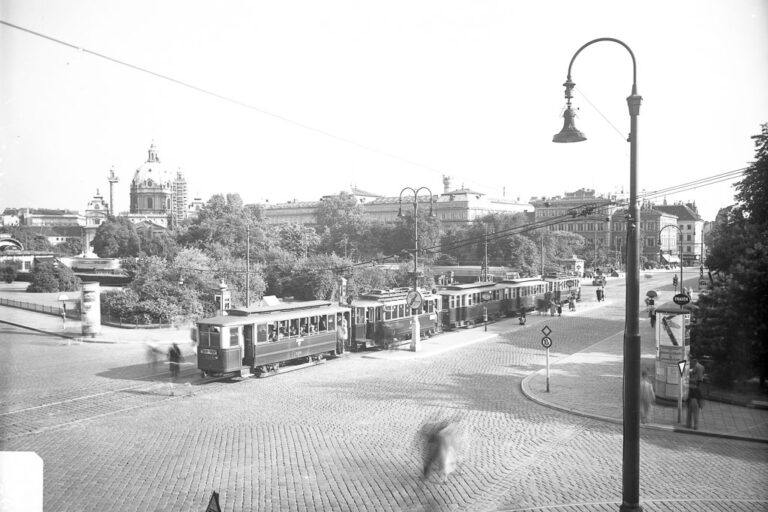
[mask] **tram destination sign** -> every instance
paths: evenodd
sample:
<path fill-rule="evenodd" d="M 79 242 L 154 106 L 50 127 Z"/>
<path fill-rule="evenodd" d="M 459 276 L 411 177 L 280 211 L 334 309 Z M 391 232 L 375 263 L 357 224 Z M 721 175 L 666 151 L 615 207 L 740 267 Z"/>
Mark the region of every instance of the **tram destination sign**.
<path fill-rule="evenodd" d="M 685 305 L 689 303 L 691 299 L 688 295 L 683 293 L 678 293 L 680 294 L 676 294 L 673 298 L 673 302 L 681 306 Z"/>

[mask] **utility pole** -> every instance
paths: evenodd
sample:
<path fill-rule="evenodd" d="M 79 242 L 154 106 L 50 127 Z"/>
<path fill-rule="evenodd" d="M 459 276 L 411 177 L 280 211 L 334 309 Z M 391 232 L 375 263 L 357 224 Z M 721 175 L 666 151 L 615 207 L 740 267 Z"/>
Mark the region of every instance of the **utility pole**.
<path fill-rule="evenodd" d="M 485 227 L 484 254 L 484 260 L 482 276 L 482 281 L 488 281 L 488 227 L 486 223 Z"/>
<path fill-rule="evenodd" d="M 246 253 L 246 309 L 250 306 L 251 301 L 250 300 L 250 226 L 248 223 L 246 226 L 246 240 L 247 244 Z"/>
<path fill-rule="evenodd" d="M 540 271 L 542 278 L 544 274 L 543 270 L 544 252 L 543 238 L 544 240 L 544 233 L 542 230 L 540 241 Z"/>

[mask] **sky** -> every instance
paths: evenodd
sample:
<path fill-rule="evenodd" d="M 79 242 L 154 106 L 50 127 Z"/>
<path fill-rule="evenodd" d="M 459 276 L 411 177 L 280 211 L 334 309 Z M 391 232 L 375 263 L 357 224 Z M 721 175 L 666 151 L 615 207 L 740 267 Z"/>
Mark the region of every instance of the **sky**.
<path fill-rule="evenodd" d="M 589 139 L 579 144 L 554 144 L 551 137 L 562 129 L 563 85 L 571 58 L 583 44 L 600 37 L 618 38 L 631 48 L 637 63 L 637 86 L 643 102 L 638 120 L 638 192 L 659 190 L 746 167 L 755 158 L 752 138 L 768 118 L 768 3 L 764 0 L 535 1 L 441 0 L 336 1 L 290 0 L 196 1 L 0 0 L 0 20 L 86 50 L 86 52 L 0 23 L 0 208 L 21 207 L 83 209 L 98 188 L 108 200 L 110 168 L 121 178 L 115 186 L 115 212 L 128 210 L 130 181 L 153 141 L 166 168 L 185 172 L 190 194 L 207 200 L 214 193 L 239 193 L 245 202 L 309 201 L 355 187 L 378 194 L 396 196 L 406 187 L 427 187 L 435 194 L 443 192 L 442 175 L 452 176 L 452 185 L 521 201 L 587 188 L 603 194 L 629 190 L 629 115 L 626 100 L 632 85 L 632 57 L 621 45 L 605 41 L 587 47 L 574 61 L 576 125 Z M 733 203 L 733 180 L 667 196 L 667 202 L 695 201 L 704 220 L 713 220 L 718 209 Z"/>

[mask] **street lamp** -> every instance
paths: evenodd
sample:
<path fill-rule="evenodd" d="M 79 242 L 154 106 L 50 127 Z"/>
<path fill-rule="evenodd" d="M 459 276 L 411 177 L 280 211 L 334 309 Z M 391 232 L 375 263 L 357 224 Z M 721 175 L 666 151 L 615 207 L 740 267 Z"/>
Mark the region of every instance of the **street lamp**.
<path fill-rule="evenodd" d="M 673 228 L 677 229 L 680 237 L 680 241 L 678 253 L 679 259 L 678 263 L 680 267 L 680 290 L 682 294 L 683 288 L 683 274 L 682 255 L 683 235 L 682 231 L 678 226 L 673 224 L 669 224 L 660 229 L 658 235 L 658 240 L 657 242 L 660 247 L 662 246 L 661 234 L 665 229 L 669 228 Z M 677 288 L 675 285 L 675 290 L 677 293 Z"/>
<path fill-rule="evenodd" d="M 633 72 L 633 80 L 631 94 L 627 99 L 630 117 L 630 192 L 627 225 L 627 256 L 625 330 L 623 342 L 624 356 L 624 388 L 622 497 L 621 512 L 642 511 L 639 501 L 639 394 L 641 358 L 639 327 L 639 242 L 637 199 L 637 120 L 642 99 L 637 93 L 635 57 L 630 48 L 620 40 L 612 38 L 598 38 L 583 45 L 573 56 L 569 65 L 565 86 L 566 109 L 563 115 L 564 119 L 563 129 L 553 137 L 553 142 L 560 143 L 579 142 L 587 139 L 583 133 L 576 129 L 574 122 L 575 115 L 571 107 L 572 90 L 576 84 L 571 80 L 571 70 L 575 59 L 583 49 L 597 42 L 608 41 L 619 44 L 627 50 L 632 58 Z"/>
<path fill-rule="evenodd" d="M 413 261 L 414 265 L 412 276 L 413 276 L 413 292 L 418 295 L 418 283 L 419 275 L 417 263 L 418 253 L 418 195 L 420 191 L 424 190 L 429 193 L 429 199 L 430 209 L 429 216 L 434 218 L 433 203 L 433 195 L 430 189 L 426 187 L 422 187 L 415 189 L 410 187 L 406 187 L 401 190 L 399 197 L 399 206 L 398 217 L 404 217 L 402 210 L 403 193 L 410 190 L 413 194 L 413 202 L 414 212 L 413 216 L 414 224 L 414 240 L 415 244 Z M 417 351 L 417 346 L 420 340 L 420 326 L 417 312 L 413 318 L 413 325 L 411 347 L 411 351 Z"/>

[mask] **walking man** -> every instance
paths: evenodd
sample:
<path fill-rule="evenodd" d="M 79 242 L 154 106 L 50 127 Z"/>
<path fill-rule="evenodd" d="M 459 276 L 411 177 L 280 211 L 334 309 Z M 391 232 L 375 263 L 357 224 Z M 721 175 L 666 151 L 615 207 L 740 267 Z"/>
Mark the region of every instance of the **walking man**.
<path fill-rule="evenodd" d="M 179 346 L 174 342 L 171 346 L 169 350 L 169 354 L 170 370 L 171 378 L 175 381 L 178 376 L 180 367 L 181 356 L 181 352 Z"/>

